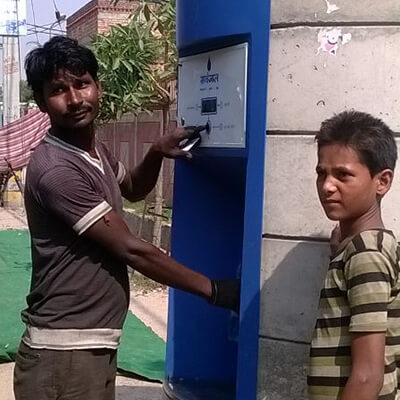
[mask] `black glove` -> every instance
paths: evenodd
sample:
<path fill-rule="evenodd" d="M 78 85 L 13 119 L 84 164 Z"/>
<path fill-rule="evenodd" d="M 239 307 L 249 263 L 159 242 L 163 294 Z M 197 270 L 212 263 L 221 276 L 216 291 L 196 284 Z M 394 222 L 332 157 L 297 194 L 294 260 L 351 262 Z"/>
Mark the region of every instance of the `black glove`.
<path fill-rule="evenodd" d="M 238 313 L 239 313 L 240 303 L 240 288 L 241 284 L 240 279 L 233 279 L 231 280 L 211 280 L 212 292 L 209 302 L 210 304 L 221 307 L 230 309 Z"/>

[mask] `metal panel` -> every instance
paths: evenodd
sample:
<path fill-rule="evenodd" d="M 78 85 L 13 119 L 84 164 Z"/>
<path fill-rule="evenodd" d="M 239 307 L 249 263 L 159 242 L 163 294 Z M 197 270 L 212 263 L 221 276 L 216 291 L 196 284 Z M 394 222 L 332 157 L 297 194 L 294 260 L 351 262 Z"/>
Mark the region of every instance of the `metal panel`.
<path fill-rule="evenodd" d="M 178 121 L 182 121 L 188 126 L 209 124 L 210 130 L 202 133 L 201 147 L 245 147 L 246 108 L 247 88 L 247 43 L 179 59 L 179 72 Z"/>

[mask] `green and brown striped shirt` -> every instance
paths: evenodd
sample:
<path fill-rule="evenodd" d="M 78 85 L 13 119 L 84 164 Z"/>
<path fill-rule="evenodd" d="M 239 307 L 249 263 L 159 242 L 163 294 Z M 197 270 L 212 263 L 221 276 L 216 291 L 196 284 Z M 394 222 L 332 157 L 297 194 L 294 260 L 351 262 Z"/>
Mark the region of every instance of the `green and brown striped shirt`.
<path fill-rule="evenodd" d="M 341 252 L 331 260 L 320 297 L 319 313 L 311 345 L 309 365 L 308 390 L 310 400 L 338 400 L 351 372 L 351 334 L 365 332 L 386 332 L 384 383 L 378 400 L 400 400 L 400 391 L 398 384 L 400 373 L 400 309 L 399 246 L 392 232 L 378 229 L 365 231 L 354 237 Z"/>

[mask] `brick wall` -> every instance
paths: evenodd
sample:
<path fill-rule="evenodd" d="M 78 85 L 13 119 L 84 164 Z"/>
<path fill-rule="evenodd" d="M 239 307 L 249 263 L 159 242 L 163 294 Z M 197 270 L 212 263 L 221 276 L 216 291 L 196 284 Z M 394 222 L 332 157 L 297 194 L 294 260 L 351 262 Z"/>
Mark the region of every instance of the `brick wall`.
<path fill-rule="evenodd" d="M 98 33 L 107 33 L 112 25 L 121 24 L 125 24 L 129 21 L 129 17 L 136 6 L 137 2 L 120 1 L 117 6 L 110 6 L 110 0 L 92 0 L 67 19 L 67 36 L 77 39 L 79 42 L 85 45 L 89 45 L 91 41 L 91 37 Z"/>

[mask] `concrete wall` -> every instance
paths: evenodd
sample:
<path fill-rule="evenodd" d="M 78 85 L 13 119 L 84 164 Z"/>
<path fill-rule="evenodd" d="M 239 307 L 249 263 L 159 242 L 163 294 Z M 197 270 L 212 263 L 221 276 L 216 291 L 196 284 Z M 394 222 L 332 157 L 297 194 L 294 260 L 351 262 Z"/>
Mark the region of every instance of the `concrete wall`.
<path fill-rule="evenodd" d="M 369 0 L 348 1 L 342 0 L 304 0 L 300 2 L 289 0 L 272 0 L 272 25 L 270 43 L 267 150 L 266 163 L 263 260 L 261 289 L 262 293 L 259 362 L 259 399 L 306 399 L 306 369 L 309 344 L 313 330 L 320 288 L 327 266 L 329 254 L 328 237 L 333 224 L 326 219 L 318 201 L 315 186 L 316 147 L 313 138 L 322 120 L 346 109 L 355 109 L 372 113 L 387 122 L 396 132 L 400 132 L 400 114 L 398 110 L 400 87 L 400 60 L 397 49 L 400 38 L 400 2 L 395 0 L 380 2 Z M 388 227 L 400 236 L 400 179 L 397 173 L 392 191 L 383 201 L 384 219 Z M 332 34 L 332 29 L 341 29 L 341 34 L 335 56 L 322 48 L 318 38 L 324 30 Z"/>

